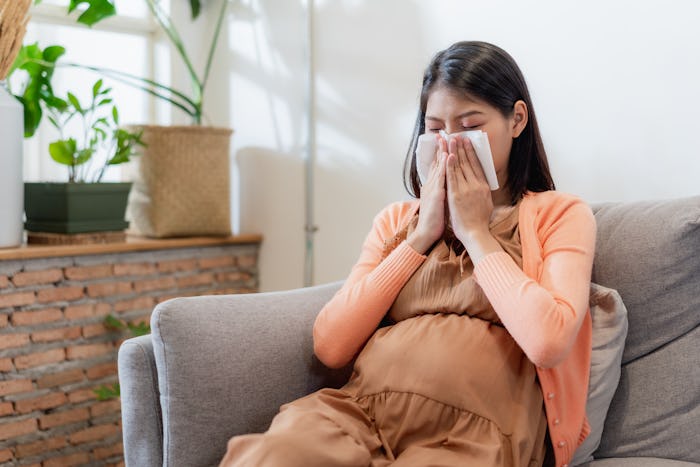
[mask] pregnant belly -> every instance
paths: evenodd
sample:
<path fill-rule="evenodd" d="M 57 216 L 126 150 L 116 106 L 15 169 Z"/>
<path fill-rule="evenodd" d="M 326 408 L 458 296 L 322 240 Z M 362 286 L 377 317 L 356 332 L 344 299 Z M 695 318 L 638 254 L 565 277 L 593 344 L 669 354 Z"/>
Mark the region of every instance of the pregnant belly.
<path fill-rule="evenodd" d="M 354 374 L 348 387 L 359 397 L 388 391 L 415 393 L 458 408 L 471 411 L 493 420 L 506 419 L 508 415 L 506 407 L 513 407 L 503 401 L 516 400 L 526 392 L 531 392 L 536 375 L 534 368 L 504 328 L 483 320 L 465 315 L 449 314 L 427 314 L 402 321 L 392 326 L 379 329 L 370 339 L 356 360 Z M 499 413 L 499 407 L 504 407 L 503 413 Z"/>

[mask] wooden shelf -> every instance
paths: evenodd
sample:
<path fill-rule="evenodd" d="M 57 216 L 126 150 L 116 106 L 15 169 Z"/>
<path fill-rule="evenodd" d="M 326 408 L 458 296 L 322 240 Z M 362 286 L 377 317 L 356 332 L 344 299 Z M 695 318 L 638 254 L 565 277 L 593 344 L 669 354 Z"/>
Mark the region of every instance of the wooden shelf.
<path fill-rule="evenodd" d="M 14 248 L 0 249 L 0 261 L 9 260 L 44 258 L 116 253 L 180 248 L 240 244 L 260 244 L 263 238 L 261 234 L 239 234 L 239 235 L 220 237 L 190 237 L 159 239 L 141 237 L 128 234 L 125 242 L 76 245 L 24 245 Z"/>

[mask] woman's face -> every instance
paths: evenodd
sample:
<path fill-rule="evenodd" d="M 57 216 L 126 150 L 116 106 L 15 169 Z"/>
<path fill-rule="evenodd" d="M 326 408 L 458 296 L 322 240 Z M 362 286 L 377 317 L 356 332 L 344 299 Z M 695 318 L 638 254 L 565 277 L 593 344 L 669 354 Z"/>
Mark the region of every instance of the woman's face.
<path fill-rule="evenodd" d="M 482 101 L 476 100 L 443 86 L 439 86 L 432 90 L 428 98 L 425 115 L 425 133 L 437 133 L 442 130 L 449 134 L 472 130 L 480 130 L 487 133 L 498 180 L 501 187 L 506 187 L 508 162 L 513 139 L 521 133 L 527 121 L 527 111 L 525 103 L 521 101 L 516 102 L 511 116 L 505 118 L 498 109 Z"/>

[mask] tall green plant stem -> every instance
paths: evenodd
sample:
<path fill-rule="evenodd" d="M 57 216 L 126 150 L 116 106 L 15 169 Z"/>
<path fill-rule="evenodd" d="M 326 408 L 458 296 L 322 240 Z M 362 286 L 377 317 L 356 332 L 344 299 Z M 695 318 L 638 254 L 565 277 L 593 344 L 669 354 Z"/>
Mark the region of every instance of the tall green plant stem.
<path fill-rule="evenodd" d="M 194 97 L 190 100 L 194 103 L 195 112 L 190 114 L 197 125 L 201 124 L 204 89 L 209 77 L 214 55 L 221 29 L 228 5 L 228 0 L 222 0 L 222 3 L 219 16 L 212 41 L 210 45 L 203 77 L 202 79 L 199 78 L 188 55 L 181 37 L 169 16 L 163 10 L 155 0 L 145 0 L 148 6 L 155 19 L 163 29 L 182 59 L 188 71 Z"/>

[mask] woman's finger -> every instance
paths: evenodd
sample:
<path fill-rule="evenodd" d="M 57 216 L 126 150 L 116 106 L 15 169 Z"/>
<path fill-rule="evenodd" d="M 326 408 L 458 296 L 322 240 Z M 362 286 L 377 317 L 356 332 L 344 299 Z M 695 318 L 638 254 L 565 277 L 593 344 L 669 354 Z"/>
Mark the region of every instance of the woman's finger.
<path fill-rule="evenodd" d="M 467 182 L 471 182 L 474 179 L 471 167 L 468 160 L 466 150 L 464 144 L 464 140 L 467 140 L 467 138 L 456 137 L 455 139 L 457 140 L 455 144 L 456 145 L 455 152 L 458 158 L 464 177 Z"/>
<path fill-rule="evenodd" d="M 486 178 L 472 143 L 469 138 L 465 138 L 463 143 L 463 147 L 465 152 L 466 159 L 468 162 L 470 169 L 470 174 L 474 176 L 473 180 L 481 182 L 486 182 Z"/>

